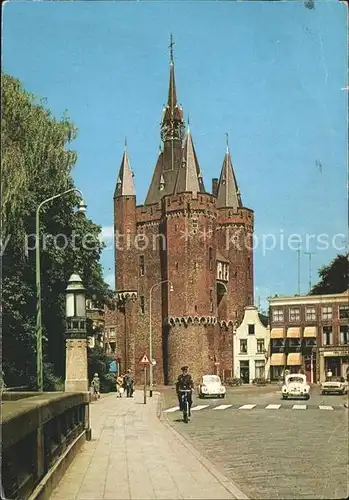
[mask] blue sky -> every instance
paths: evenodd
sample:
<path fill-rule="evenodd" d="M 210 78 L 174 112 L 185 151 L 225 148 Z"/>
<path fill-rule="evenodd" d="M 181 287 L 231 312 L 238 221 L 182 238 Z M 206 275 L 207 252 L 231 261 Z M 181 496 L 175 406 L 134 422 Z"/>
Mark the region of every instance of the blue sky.
<path fill-rule="evenodd" d="M 313 283 L 317 278 L 317 269 L 328 262 L 338 253 L 330 240 L 334 234 L 343 233 L 347 239 L 347 93 L 347 62 L 346 7 L 335 0 L 315 3 L 315 9 L 307 9 L 302 2 L 208 2 L 202 1 L 142 2 L 12 2 L 5 4 L 3 16 L 3 70 L 22 81 L 26 89 L 47 100 L 52 111 L 58 118 L 66 109 L 80 132 L 73 146 L 78 153 L 78 161 L 74 171 L 75 184 L 85 193 L 90 218 L 103 227 L 107 239 L 113 224 L 113 193 L 126 136 L 137 190 L 137 204 L 144 201 L 157 156 L 160 138 L 159 124 L 168 89 L 169 36 L 172 31 L 175 42 L 175 65 L 178 96 L 186 117 L 190 114 L 191 129 L 206 188 L 211 191 L 211 178 L 219 176 L 225 149 L 225 132 L 229 133 L 231 155 L 244 204 L 255 211 L 256 250 L 255 255 L 255 300 L 264 303 L 268 294 L 297 294 L 297 259 L 295 249 L 280 247 L 280 235 L 299 234 L 302 239 L 301 264 L 301 294 L 308 291 L 308 260 L 305 254 L 305 234 L 328 234 L 329 247 L 325 250 L 313 241 L 309 249 L 316 252 L 313 256 Z M 112 282 L 113 251 L 110 244 L 101 257 L 107 280 Z M 273 234 L 277 242 L 274 250 L 262 251 L 262 234 Z M 343 238 L 337 237 L 336 244 L 343 247 Z M 269 243 L 274 237 L 264 237 Z"/>

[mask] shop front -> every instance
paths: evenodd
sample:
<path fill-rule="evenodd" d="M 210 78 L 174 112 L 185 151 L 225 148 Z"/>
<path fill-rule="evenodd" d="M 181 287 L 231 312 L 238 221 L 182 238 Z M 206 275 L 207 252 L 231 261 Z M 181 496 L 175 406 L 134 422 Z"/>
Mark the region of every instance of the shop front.
<path fill-rule="evenodd" d="M 316 353 L 317 341 L 317 326 L 308 326 L 304 328 L 303 337 L 303 345 L 302 349 L 304 357 L 304 364 L 305 374 L 307 378 L 307 382 L 311 384 L 316 383 L 317 377 L 316 378 L 317 357 Z"/>
<path fill-rule="evenodd" d="M 291 374 L 294 373 L 299 373 L 302 367 L 303 363 L 303 358 L 300 352 L 293 352 L 293 353 L 289 353 L 287 356 L 287 367 Z"/>
<path fill-rule="evenodd" d="M 282 378 L 284 377 L 284 373 L 286 361 L 286 355 L 283 353 L 272 353 L 270 360 L 270 380 L 273 381 L 279 381 L 281 377 Z"/>
<path fill-rule="evenodd" d="M 332 372 L 332 376 L 348 378 L 349 374 L 349 348 L 333 348 L 330 350 L 321 349 L 320 354 L 320 382 L 325 381 L 327 372 Z"/>
<path fill-rule="evenodd" d="M 248 384 L 250 381 L 250 371 L 249 360 L 245 360 L 247 361 L 240 361 L 240 377 L 243 383 Z"/>

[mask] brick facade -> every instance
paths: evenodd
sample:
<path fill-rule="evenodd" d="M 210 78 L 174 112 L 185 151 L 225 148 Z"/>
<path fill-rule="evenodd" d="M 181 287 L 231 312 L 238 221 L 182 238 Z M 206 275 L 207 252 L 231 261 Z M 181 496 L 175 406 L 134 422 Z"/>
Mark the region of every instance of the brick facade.
<path fill-rule="evenodd" d="M 253 263 L 252 236 L 254 228 L 254 216 L 250 209 L 243 207 L 231 163 L 230 152 L 226 152 L 219 182 L 214 182 L 214 194 L 206 192 L 190 133 L 185 138 L 182 134 L 182 112 L 176 102 L 173 61 L 171 59 L 169 98 L 162 125 L 163 150 L 159 155 L 145 205 L 136 206 L 136 199 L 127 152 L 125 151 L 114 196 L 115 244 L 116 309 L 106 315 L 106 327 L 112 323 L 116 326 L 116 355 L 121 358 L 121 371 L 131 367 L 137 380 L 141 381 L 142 369 L 138 363 L 144 352 L 149 353 L 150 312 L 151 308 L 152 354 L 157 363 L 154 369 L 154 384 L 174 383 L 183 364 L 187 364 L 196 382 L 204 373 L 218 373 L 225 378 L 234 374 L 233 359 L 233 327 L 242 321 L 245 306 L 253 304 Z"/>
<path fill-rule="evenodd" d="M 270 305 L 270 311 L 271 339 L 270 343 L 271 367 L 271 376 L 273 371 L 273 354 L 284 354 L 283 358 L 279 357 L 280 363 L 274 364 L 274 371 L 283 371 L 287 368 L 293 371 L 297 371 L 301 368 L 305 370 L 309 382 L 323 381 L 329 368 L 338 376 L 345 376 L 349 370 L 349 331 L 348 327 L 349 313 L 349 298 L 348 291 L 341 294 L 317 295 L 278 297 L 269 299 Z M 290 354 L 298 354 L 299 364 L 293 361 L 291 366 L 288 361 Z"/>

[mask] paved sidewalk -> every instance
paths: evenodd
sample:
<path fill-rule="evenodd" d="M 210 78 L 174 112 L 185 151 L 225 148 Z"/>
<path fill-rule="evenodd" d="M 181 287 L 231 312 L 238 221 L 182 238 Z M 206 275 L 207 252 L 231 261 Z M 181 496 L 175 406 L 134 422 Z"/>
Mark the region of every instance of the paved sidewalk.
<path fill-rule="evenodd" d="M 51 500 L 99 500 L 103 499 L 116 500 L 141 499 L 149 500 L 156 499 L 218 499 L 247 498 L 235 485 L 217 471 L 213 465 L 207 461 L 166 424 L 159 420 L 157 414 L 160 394 L 156 394 L 143 405 L 143 392 L 137 390 L 133 399 L 117 399 L 113 393 L 90 405 L 91 412 L 92 441 L 86 443 L 67 471 L 63 478 L 51 496 Z M 196 425 L 193 421 L 187 425 Z"/>

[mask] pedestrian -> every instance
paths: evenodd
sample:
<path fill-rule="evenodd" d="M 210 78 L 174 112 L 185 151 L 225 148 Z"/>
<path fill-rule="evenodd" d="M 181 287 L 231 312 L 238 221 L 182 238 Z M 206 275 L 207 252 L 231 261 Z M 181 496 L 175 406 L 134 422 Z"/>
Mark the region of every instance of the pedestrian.
<path fill-rule="evenodd" d="M 331 368 L 328 368 L 327 375 L 327 379 L 329 379 L 329 381 L 332 377 L 332 373 Z"/>
<path fill-rule="evenodd" d="M 131 375 L 131 370 L 129 369 L 128 368 L 127 372 L 124 377 L 124 386 L 126 390 L 126 397 L 133 397 L 133 391 L 134 393 L 133 384 L 134 384 L 133 379 Z"/>
<path fill-rule="evenodd" d="M 92 381 L 91 386 L 93 390 L 95 397 L 95 399 L 100 398 L 100 380 L 98 374 L 99 373 L 95 373 Z"/>
<path fill-rule="evenodd" d="M 124 386 L 123 388 L 124 382 L 124 377 L 120 374 L 117 376 L 116 383 L 117 397 L 121 398 L 123 393 L 124 393 Z"/>

